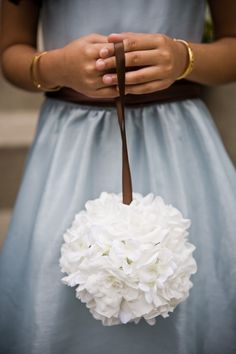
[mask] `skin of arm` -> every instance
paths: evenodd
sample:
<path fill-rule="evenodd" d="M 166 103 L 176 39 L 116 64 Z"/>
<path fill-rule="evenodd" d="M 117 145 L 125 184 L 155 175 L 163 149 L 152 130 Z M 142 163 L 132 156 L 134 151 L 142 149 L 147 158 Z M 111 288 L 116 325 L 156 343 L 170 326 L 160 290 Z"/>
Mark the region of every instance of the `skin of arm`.
<path fill-rule="evenodd" d="M 97 71 L 95 65 L 102 47 L 107 43 L 109 48 L 114 46 L 107 42 L 107 36 L 94 33 L 80 38 L 66 45 L 65 47 L 51 50 L 45 55 L 41 57 L 38 67 L 38 72 L 41 84 L 47 88 L 53 87 L 58 85 L 70 87 L 90 97 L 117 97 L 118 93 L 115 87 L 103 83 L 102 77 L 106 71 Z M 16 6 L 6 0 L 2 0 L 1 17 L 1 63 L 2 71 L 6 79 L 14 85 L 30 91 L 39 91 L 34 85 L 30 73 L 30 68 L 33 56 L 37 53 L 36 44 L 39 10 L 37 3 L 33 1 L 23 0 Z"/>
<path fill-rule="evenodd" d="M 185 46 L 181 43 L 173 41 L 170 37 L 159 34 L 123 33 L 121 34 L 112 34 L 107 37 L 96 34 L 80 38 L 64 47 L 49 51 L 47 55 L 41 58 L 39 67 L 40 81 L 45 87 L 53 87 L 58 85 L 70 87 L 91 97 L 115 97 L 119 94 L 116 89 L 117 83 L 116 74 L 109 74 L 110 70 L 115 68 L 114 51 L 113 41 L 124 40 L 127 66 L 140 66 L 139 70 L 131 71 L 126 73 L 126 93 L 141 94 L 163 89 L 168 87 L 182 74 L 187 64 L 187 52 Z M 32 91 L 38 91 L 34 86 L 31 79 L 29 70 L 33 55 L 37 53 L 36 46 L 36 37 L 39 13 L 39 8 L 34 2 L 23 0 L 19 6 L 15 6 L 6 0 L 2 0 L 1 37 L 1 63 L 4 76 L 12 83 L 17 86 Z M 236 80 L 236 23 L 234 17 L 236 10 L 236 1 L 232 0 L 209 0 L 217 39 L 212 43 L 208 44 L 190 43 L 195 55 L 195 62 L 194 69 L 187 79 L 207 85 L 214 85 L 227 83 Z"/>
<path fill-rule="evenodd" d="M 30 77 L 30 73 L 29 69 L 32 57 L 36 52 L 36 45 L 37 25 L 39 13 L 39 8 L 30 2 L 23 2 L 19 7 L 12 4 L 5 0 L 3 0 L 1 10 L 1 23 L 0 42 L 1 64 L 3 74 L 8 81 L 17 86 L 29 90 L 36 91 L 36 89 L 33 85 Z"/>
<path fill-rule="evenodd" d="M 164 89 L 171 85 L 184 70 L 187 64 L 187 51 L 185 47 L 182 43 L 176 42 L 170 37 L 157 34 L 131 33 L 121 33 L 108 35 L 108 41 L 113 42 L 124 40 L 126 63 L 127 66 L 140 66 L 139 70 L 126 73 L 126 93 L 138 94 L 152 92 L 158 90 Z M 236 1 L 232 0 L 210 0 L 209 3 L 212 15 L 215 32 L 215 38 L 214 42 L 208 44 L 194 43 L 189 43 L 194 53 L 195 61 L 193 72 L 187 78 L 188 80 L 210 86 L 228 83 L 236 80 L 236 23 L 235 19 L 236 7 Z M 100 58 L 96 63 L 97 70 L 111 69 L 115 66 L 114 55 L 114 50 L 104 46 L 100 52 Z M 103 82 L 112 85 L 117 83 L 117 76 L 114 74 L 105 74 L 103 77 Z"/>

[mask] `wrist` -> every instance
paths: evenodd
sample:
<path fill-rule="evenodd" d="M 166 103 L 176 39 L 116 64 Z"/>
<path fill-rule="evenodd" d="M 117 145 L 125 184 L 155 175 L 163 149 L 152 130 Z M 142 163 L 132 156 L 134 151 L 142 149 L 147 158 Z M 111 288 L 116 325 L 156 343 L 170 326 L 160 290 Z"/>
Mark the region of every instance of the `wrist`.
<path fill-rule="evenodd" d="M 43 88 L 49 88 L 53 87 L 64 86 L 63 73 L 64 73 L 63 62 L 63 53 L 61 49 L 57 49 L 46 52 L 46 54 L 41 56 L 37 69 L 38 69 L 38 77 L 39 81 Z"/>
<path fill-rule="evenodd" d="M 180 39 L 173 39 L 178 47 L 179 53 L 180 62 L 180 66 L 176 80 L 184 79 L 190 75 L 193 69 L 194 63 L 194 54 L 192 49 L 187 41 Z"/>

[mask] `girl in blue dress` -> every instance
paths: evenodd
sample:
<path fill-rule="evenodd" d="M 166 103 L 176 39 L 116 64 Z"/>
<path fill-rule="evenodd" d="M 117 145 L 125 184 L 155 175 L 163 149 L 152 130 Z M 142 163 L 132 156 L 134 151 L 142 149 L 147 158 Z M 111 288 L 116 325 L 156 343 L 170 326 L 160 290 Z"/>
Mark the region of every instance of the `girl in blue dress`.
<path fill-rule="evenodd" d="M 134 191 L 159 195 L 178 208 L 192 221 L 190 240 L 196 247 L 194 255 L 199 269 L 192 279 L 194 285 L 187 300 L 179 305 L 168 318 L 159 318 L 153 327 L 142 321 L 137 325 L 132 323 L 108 327 L 93 318 L 86 306 L 75 298 L 74 290 L 62 284 L 59 260 L 63 233 L 70 226 L 75 214 L 84 207 L 85 201 L 98 197 L 103 190 L 119 193 L 121 189 L 120 173 L 121 167 L 120 144 L 115 107 L 74 103 L 46 96 L 42 106 L 33 143 L 28 154 L 23 178 L 4 245 L 0 255 L 0 354 L 7 354 L 160 354 L 236 354 L 236 173 L 209 112 L 200 98 L 189 98 L 168 102 L 158 102 L 126 108 L 126 126 Z M 112 71 L 115 67 L 113 42 L 124 40 L 126 67 L 136 67 L 126 73 L 126 94 L 139 95 L 161 91 L 170 87 L 183 75 L 187 81 L 211 86 L 236 81 L 236 2 L 230 0 L 220 1 L 209 0 L 215 31 L 215 40 L 209 44 L 201 44 L 204 22 L 205 0 L 119 0 L 77 0 L 13 1 L 2 0 L 1 64 L 4 75 L 11 83 L 28 91 L 45 91 L 60 86 L 69 88 L 86 96 L 99 100 L 118 97 L 117 76 Z M 36 37 L 39 22 L 42 26 L 45 53 L 38 61 L 38 88 L 33 81 L 30 71 L 33 58 L 37 54 Z M 194 56 L 194 61 L 190 59 L 189 48 Z"/>

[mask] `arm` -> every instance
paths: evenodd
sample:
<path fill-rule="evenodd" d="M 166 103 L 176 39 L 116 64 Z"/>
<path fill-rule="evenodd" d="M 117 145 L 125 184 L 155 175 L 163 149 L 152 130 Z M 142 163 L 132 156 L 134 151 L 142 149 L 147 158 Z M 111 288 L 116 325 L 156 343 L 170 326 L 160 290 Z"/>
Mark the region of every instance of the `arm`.
<path fill-rule="evenodd" d="M 184 71 L 187 64 L 187 52 L 185 46 L 181 43 L 173 41 L 172 38 L 158 34 L 130 33 L 123 33 L 119 34 L 111 34 L 108 38 L 109 42 L 124 40 L 126 55 L 126 66 L 140 66 L 139 70 L 126 73 L 126 93 L 138 94 L 151 92 L 164 89 L 171 85 Z M 204 84 L 208 86 L 228 83 L 236 80 L 236 23 L 235 19 L 236 7 L 236 1 L 230 0 L 209 0 L 216 36 L 215 41 L 209 44 L 189 43 L 195 55 L 195 63 L 193 71 L 186 79 Z M 113 49 L 104 47 L 100 52 L 100 58 L 96 63 L 97 70 L 112 69 L 115 65 Z M 117 77 L 113 74 L 107 74 L 103 76 L 103 83 L 117 84 Z"/>
<path fill-rule="evenodd" d="M 93 97 L 115 97 L 119 95 L 114 87 L 110 87 L 102 82 L 102 76 L 105 72 L 97 72 L 95 65 L 96 59 L 99 58 L 99 51 L 107 41 L 107 37 L 99 34 L 93 34 L 79 38 L 64 47 L 48 51 L 48 53 L 41 58 L 39 64 L 39 71 L 40 83 L 45 87 L 53 87 L 58 85 L 70 87 L 86 95 Z M 24 89 L 31 91 L 39 91 L 34 86 L 30 74 L 30 66 L 34 55 L 38 52 L 36 46 L 37 31 L 39 14 L 39 7 L 35 1 L 21 1 L 18 7 L 6 0 L 2 0 L 1 23 L 1 65 L 4 76 L 13 84 Z M 108 44 L 110 48 L 114 44 Z"/>
<path fill-rule="evenodd" d="M 1 17 L 1 61 L 2 71 L 5 77 L 13 84 L 19 87 L 32 91 L 36 91 L 36 90 L 31 81 L 29 69 L 30 65 L 33 56 L 36 52 L 36 44 L 37 28 L 39 13 L 39 9 L 35 2 L 27 1 L 23 1 L 20 6 L 15 6 L 6 0 L 2 0 Z"/>
<path fill-rule="evenodd" d="M 196 59 L 196 64 L 192 73 L 190 74 L 189 79 L 207 85 L 215 85 L 228 83 L 236 80 L 236 23 L 235 19 L 236 11 L 236 1 L 232 0 L 208 0 L 212 16 L 215 35 L 215 41 L 208 44 L 192 44 Z"/>

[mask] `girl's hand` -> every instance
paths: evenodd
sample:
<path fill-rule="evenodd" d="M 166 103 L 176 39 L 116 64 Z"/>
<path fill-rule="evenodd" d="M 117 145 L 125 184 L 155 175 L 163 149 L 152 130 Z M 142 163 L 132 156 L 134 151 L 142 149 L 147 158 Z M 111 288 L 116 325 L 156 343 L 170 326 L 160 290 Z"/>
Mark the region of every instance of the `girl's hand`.
<path fill-rule="evenodd" d="M 126 72 L 126 89 L 125 93 L 136 94 L 150 93 L 155 91 L 164 89 L 170 86 L 184 71 L 187 65 L 188 54 L 184 44 L 177 42 L 165 35 L 157 34 L 135 33 L 126 32 L 128 33 L 112 34 L 108 36 L 108 43 L 124 40 L 125 58 L 127 67 L 141 67 L 136 70 Z M 96 67 L 99 72 L 115 68 L 114 47 L 105 45 L 100 49 L 100 58 L 96 62 Z M 109 85 L 117 85 L 117 74 L 106 74 L 102 76 L 102 83 Z"/>
<path fill-rule="evenodd" d="M 115 86 L 112 87 L 112 84 L 104 82 L 102 78 L 106 71 L 104 70 L 96 71 L 96 61 L 99 57 L 99 53 L 106 43 L 106 47 L 111 51 L 111 49 L 114 45 L 107 42 L 107 37 L 99 34 L 90 34 L 70 43 L 63 48 L 59 49 L 61 58 L 60 73 L 60 80 L 58 80 L 58 84 L 69 87 L 86 95 L 92 97 L 108 98 L 113 97 L 117 97 L 118 93 Z"/>

